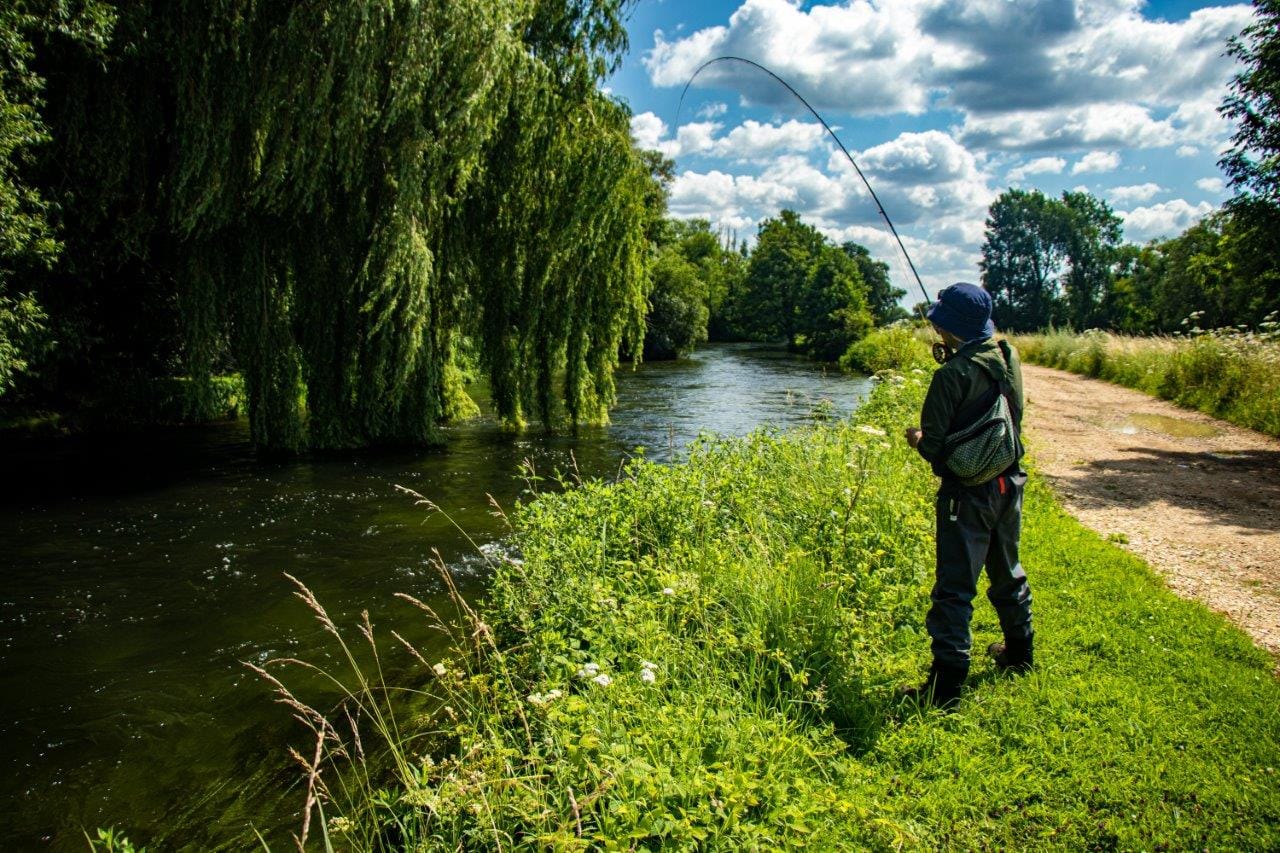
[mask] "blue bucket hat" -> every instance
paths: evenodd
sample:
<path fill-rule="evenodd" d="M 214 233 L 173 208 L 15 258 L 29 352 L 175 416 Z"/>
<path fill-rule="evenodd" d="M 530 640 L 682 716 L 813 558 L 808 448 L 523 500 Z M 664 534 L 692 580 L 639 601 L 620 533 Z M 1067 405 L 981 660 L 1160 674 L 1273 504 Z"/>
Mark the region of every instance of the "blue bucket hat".
<path fill-rule="evenodd" d="M 929 321 L 963 341 L 988 338 L 994 335 L 995 328 L 991 319 L 992 309 L 992 299 L 984 289 L 971 283 L 957 282 L 939 292 L 937 301 L 932 304 L 925 315 Z"/>

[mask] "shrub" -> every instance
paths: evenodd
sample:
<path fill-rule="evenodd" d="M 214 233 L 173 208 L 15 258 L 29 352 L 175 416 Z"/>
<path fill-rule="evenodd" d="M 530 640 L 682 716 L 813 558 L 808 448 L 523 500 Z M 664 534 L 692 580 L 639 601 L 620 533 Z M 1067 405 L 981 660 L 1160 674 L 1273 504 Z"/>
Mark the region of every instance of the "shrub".
<path fill-rule="evenodd" d="M 853 343 L 839 360 L 840 367 L 849 371 L 873 374 L 888 370 L 907 371 L 914 368 L 931 369 L 934 363 L 928 345 L 922 336 L 923 332 L 907 322 L 876 329 L 862 339 Z"/>

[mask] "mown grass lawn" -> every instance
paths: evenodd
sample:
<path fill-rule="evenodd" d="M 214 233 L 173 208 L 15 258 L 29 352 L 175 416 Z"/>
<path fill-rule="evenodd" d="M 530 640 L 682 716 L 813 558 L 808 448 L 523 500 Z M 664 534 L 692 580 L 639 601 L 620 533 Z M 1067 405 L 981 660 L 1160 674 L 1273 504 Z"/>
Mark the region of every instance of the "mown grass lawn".
<path fill-rule="evenodd" d="M 977 661 L 965 699 L 954 713 L 918 710 L 895 697 L 898 686 L 918 681 L 929 662 L 924 620 L 932 571 L 932 475 L 898 436 L 899 426 L 914 421 L 928 376 L 921 370 L 883 382 L 852 422 L 702 445 L 684 465 L 633 464 L 620 483 L 590 482 L 547 491 L 513 513 L 519 557 L 503 561 L 484 606 L 458 637 L 458 657 L 422 663 L 425 685 L 443 710 L 392 735 L 399 768 L 393 781 L 363 777 L 329 746 L 347 787 L 329 783 L 329 836 L 343 847 L 776 849 L 1275 849 L 1280 846 L 1280 693 L 1271 659 L 1220 617 L 1173 595 L 1144 563 L 1081 527 L 1034 478 L 1027 497 L 1024 554 L 1034 593 L 1038 669 L 1022 679 L 997 676 L 987 661 Z M 981 599 L 974 624 L 977 650 L 999 637 L 994 615 Z M 383 692 L 351 685 L 367 709 L 385 702 Z M 357 754 L 348 723 L 338 719 L 331 736 Z M 401 699 L 383 706 L 405 719 Z M 362 749 L 374 741 L 366 723 Z"/>

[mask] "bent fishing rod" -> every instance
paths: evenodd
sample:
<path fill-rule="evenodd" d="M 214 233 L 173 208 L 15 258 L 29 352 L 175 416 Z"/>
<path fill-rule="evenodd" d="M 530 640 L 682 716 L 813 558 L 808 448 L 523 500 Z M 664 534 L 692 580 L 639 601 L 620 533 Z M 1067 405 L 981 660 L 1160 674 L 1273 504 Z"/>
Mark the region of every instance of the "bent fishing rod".
<path fill-rule="evenodd" d="M 742 57 L 727 55 L 713 58 L 705 62 L 695 70 L 687 82 L 681 94 L 676 114 L 675 128 L 678 135 L 680 115 L 687 92 L 700 73 L 711 65 L 723 62 L 739 62 L 755 68 L 763 72 L 780 84 L 804 105 L 830 136 L 850 163 L 868 191 L 878 210 L 887 225 L 910 269 L 924 297 L 925 305 L 932 302 L 917 270 L 901 238 L 879 198 L 866 177 L 846 147 L 823 117 L 818 112 L 800 93 L 785 80 L 773 71 L 757 62 Z M 924 315 L 922 307 L 921 311 L 922 319 Z"/>

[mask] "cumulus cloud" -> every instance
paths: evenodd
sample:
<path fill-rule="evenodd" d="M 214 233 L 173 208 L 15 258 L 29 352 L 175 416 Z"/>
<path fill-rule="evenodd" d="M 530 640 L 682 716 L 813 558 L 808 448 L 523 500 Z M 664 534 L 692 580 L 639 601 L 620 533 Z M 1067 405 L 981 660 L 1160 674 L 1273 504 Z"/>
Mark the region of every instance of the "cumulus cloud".
<path fill-rule="evenodd" d="M 1176 130 L 1169 122 L 1154 119 L 1150 110 L 1136 104 L 1114 103 L 1101 103 L 1078 108 L 1055 110 L 1018 111 L 989 116 L 967 116 L 961 128 L 960 138 L 967 146 L 1011 150 L 1058 150 L 1105 147 L 1110 148 L 1147 148 L 1172 144 L 1176 138 Z"/>
<path fill-rule="evenodd" d="M 1224 180 L 1220 177 L 1208 177 L 1196 181 L 1196 186 L 1207 193 L 1215 194 L 1219 194 L 1223 192 L 1225 188 Z"/>
<path fill-rule="evenodd" d="M 646 112 L 633 117 L 631 121 L 632 136 L 641 148 L 658 150 L 667 156 L 701 155 L 723 158 L 739 162 L 769 162 L 780 154 L 812 151 L 823 144 L 825 131 L 820 124 L 793 120 L 774 125 L 748 120 L 722 136 L 723 124 L 713 121 L 693 122 L 679 126 L 674 139 L 668 138 L 668 126 L 652 112 Z"/>
<path fill-rule="evenodd" d="M 632 116 L 630 124 L 632 137 L 637 145 L 642 149 L 651 150 L 657 149 L 666 135 L 668 130 L 666 123 L 652 112 L 645 112 Z"/>
<path fill-rule="evenodd" d="M 1112 171 L 1120 165 L 1120 157 L 1116 152 L 1092 151 L 1087 154 L 1072 166 L 1072 175 Z"/>
<path fill-rule="evenodd" d="M 1163 190 L 1161 186 L 1155 183 L 1148 182 L 1143 184 L 1112 187 L 1104 192 L 1116 204 L 1126 205 L 1131 203 L 1148 201 Z"/>
<path fill-rule="evenodd" d="M 863 114 L 920 113 L 928 106 L 928 68 L 947 61 L 950 51 L 920 33 L 908 8 L 855 0 L 843 6 L 817 5 L 806 11 L 789 0 L 746 0 L 730 17 L 728 25 L 706 28 L 672 41 L 661 30 L 655 34 L 655 44 L 643 60 L 652 82 L 659 86 L 682 86 L 703 62 L 720 55 L 740 55 L 766 65 L 803 90 L 819 108 L 830 107 Z M 740 63 L 723 63 L 707 68 L 698 79 L 699 86 L 725 86 L 741 93 L 749 102 L 795 108 L 792 98 L 765 74 Z"/>
<path fill-rule="evenodd" d="M 1215 210 L 1215 206 L 1207 202 L 1192 205 L 1184 199 L 1179 198 L 1145 207 L 1140 207 L 1128 212 L 1121 211 L 1120 215 L 1124 222 L 1125 235 L 1128 239 L 1141 242 L 1175 236 L 1193 225 L 1205 216 Z"/>
<path fill-rule="evenodd" d="M 1215 109 L 1234 66 L 1224 54 L 1226 40 L 1249 22 L 1253 11 L 1246 3 L 1201 9 L 1176 22 L 1147 19 L 1138 0 L 1102 0 L 1086 3 L 1058 0 L 851 0 L 841 5 L 805 6 L 795 0 L 745 0 L 725 25 L 707 28 L 673 39 L 660 32 L 643 61 L 655 86 L 682 86 L 702 63 L 717 55 L 734 54 L 760 61 L 796 85 L 818 106 L 853 114 L 921 113 L 937 98 L 962 114 L 965 144 L 1014 150 L 1166 146 L 1184 138 L 1207 142 L 1223 137 L 1225 126 Z M 720 63 L 705 70 L 695 85 L 733 88 L 748 102 L 790 109 L 798 108 L 784 89 L 759 71 L 737 63 Z"/>
<path fill-rule="evenodd" d="M 1059 157 L 1040 157 L 1025 163 L 1013 169 L 1008 173 L 1007 178 L 1010 182 L 1016 182 L 1023 181 L 1027 176 L 1035 174 L 1060 174 L 1066 166 L 1066 161 Z"/>
<path fill-rule="evenodd" d="M 1189 158 L 1198 156 L 1200 152 L 1198 147 L 1191 145 L 1179 145 L 1175 152 L 1178 157 L 1185 158 Z"/>

